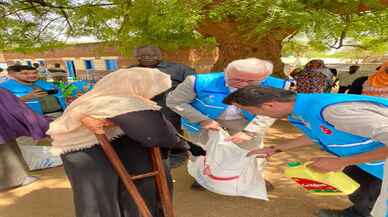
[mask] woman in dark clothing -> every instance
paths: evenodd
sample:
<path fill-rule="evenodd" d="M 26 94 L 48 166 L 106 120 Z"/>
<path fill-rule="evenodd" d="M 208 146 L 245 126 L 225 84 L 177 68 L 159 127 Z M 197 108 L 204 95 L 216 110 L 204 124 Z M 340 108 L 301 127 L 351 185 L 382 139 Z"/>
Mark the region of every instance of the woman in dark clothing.
<path fill-rule="evenodd" d="M 351 94 L 356 94 L 361 95 L 363 90 L 363 87 L 364 83 L 368 80 L 368 76 L 364 76 L 360 77 L 353 81 L 349 88 L 348 92 L 346 93 Z"/>
<path fill-rule="evenodd" d="M 173 126 L 161 114 L 157 105 L 148 99 L 170 88 L 171 82 L 168 76 L 156 69 L 136 68 L 130 69 L 122 69 L 110 74 L 99 81 L 92 90 L 79 98 L 70 105 L 61 118 L 51 124 L 49 132 L 53 139 L 53 145 L 61 155 L 65 169 L 73 189 L 76 212 L 76 217 L 141 217 L 135 204 L 109 162 L 90 129 L 94 132 L 100 127 L 107 126 L 104 130 L 129 174 L 133 175 L 148 172 L 153 168 L 149 154 L 149 147 L 156 146 L 167 149 L 176 144 L 180 141 Z M 151 212 L 154 217 L 164 217 L 153 178 L 147 178 L 135 181 L 140 193 L 145 200 Z M 95 120 L 97 124 L 91 123 L 88 128 L 88 118 Z M 168 181 L 172 187 L 171 177 Z M 166 173 L 170 176 L 166 168 Z"/>
<path fill-rule="evenodd" d="M 74 198 L 76 206 L 77 217 L 90 217 L 94 216 L 109 217 L 125 217 L 140 216 L 137 211 L 137 207 L 130 196 L 106 157 L 99 145 L 82 151 L 72 152 L 62 155 L 65 170 L 74 189 Z M 148 148 L 157 145 L 163 148 L 169 148 L 178 141 L 174 130 L 159 111 L 141 111 L 124 114 L 110 119 L 114 124 L 118 126 L 124 131 L 125 135 L 111 141 L 114 148 L 127 170 L 132 175 L 136 175 L 148 172 L 152 170 L 151 161 Z M 155 184 L 152 178 L 149 178 L 135 182 L 140 192 L 154 216 L 163 216 L 162 210 L 158 208 L 158 204 L 155 186 Z M 169 179 L 170 189 L 172 186 L 171 178 Z M 98 202 L 93 204 L 93 201 L 97 198 Z M 149 126 L 146 128 L 138 127 L 141 126 Z M 167 153 L 162 151 L 164 155 Z"/>

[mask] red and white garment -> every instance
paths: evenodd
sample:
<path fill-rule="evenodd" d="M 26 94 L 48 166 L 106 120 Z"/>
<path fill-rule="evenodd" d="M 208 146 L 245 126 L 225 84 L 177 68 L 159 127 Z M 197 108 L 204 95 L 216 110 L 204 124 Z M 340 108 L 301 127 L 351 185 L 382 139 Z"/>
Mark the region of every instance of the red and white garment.
<path fill-rule="evenodd" d="M 190 160 L 188 164 L 188 173 L 195 178 L 198 183 L 208 190 L 219 194 L 231 196 L 241 196 L 258 199 L 268 200 L 267 191 L 265 185 L 265 181 L 262 174 L 265 161 L 265 159 L 258 159 L 253 156 L 249 157 L 245 157 L 248 151 L 243 149 L 231 142 L 224 140 L 229 136 L 227 132 L 222 130 L 220 131 L 209 131 L 209 140 L 205 148 L 207 152 L 207 156 L 201 156 Z"/>

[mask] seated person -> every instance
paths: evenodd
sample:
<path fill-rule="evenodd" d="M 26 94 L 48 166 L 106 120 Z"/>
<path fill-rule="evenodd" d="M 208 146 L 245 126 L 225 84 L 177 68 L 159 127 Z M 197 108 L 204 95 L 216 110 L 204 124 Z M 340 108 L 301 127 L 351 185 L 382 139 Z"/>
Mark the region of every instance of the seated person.
<path fill-rule="evenodd" d="M 66 108 L 66 104 L 63 96 L 61 92 L 57 89 L 55 85 L 39 79 L 38 73 L 36 69 L 30 66 L 22 65 L 14 65 L 7 68 L 10 79 L 0 84 L 0 88 L 6 89 L 18 97 L 28 105 L 35 113 L 48 115 L 56 113 L 61 112 Z"/>

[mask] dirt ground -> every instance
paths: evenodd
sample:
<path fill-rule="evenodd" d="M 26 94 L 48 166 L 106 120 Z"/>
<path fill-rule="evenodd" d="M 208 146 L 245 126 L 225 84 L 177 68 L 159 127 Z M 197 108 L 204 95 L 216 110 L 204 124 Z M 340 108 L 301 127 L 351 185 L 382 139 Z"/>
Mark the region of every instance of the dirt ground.
<path fill-rule="evenodd" d="M 239 197 L 230 197 L 219 195 L 205 191 L 194 191 L 189 188 L 193 180 L 188 174 L 184 166 L 172 171 L 175 180 L 174 193 L 174 205 L 178 217 L 314 217 L 318 209 L 323 208 L 344 208 L 348 206 L 349 202 L 345 196 L 314 196 L 307 193 L 283 175 L 283 170 L 288 162 L 299 160 L 305 161 L 314 156 L 321 156 L 325 154 L 315 148 L 306 148 L 298 152 L 282 153 L 275 156 L 271 160 L 267 165 L 266 174 L 267 179 L 271 180 L 275 188 L 269 195 L 270 201 L 264 201 Z M 39 176 L 41 180 L 28 186 L 14 189 L 0 193 L 0 217 L 74 217 L 74 209 L 72 201 L 72 191 L 64 173 L 63 168 L 60 167 L 41 171 L 34 172 L 33 175 Z M 278 121 L 270 130 L 266 138 L 266 145 L 268 146 L 282 142 L 299 135 L 293 127 L 284 121 Z"/>

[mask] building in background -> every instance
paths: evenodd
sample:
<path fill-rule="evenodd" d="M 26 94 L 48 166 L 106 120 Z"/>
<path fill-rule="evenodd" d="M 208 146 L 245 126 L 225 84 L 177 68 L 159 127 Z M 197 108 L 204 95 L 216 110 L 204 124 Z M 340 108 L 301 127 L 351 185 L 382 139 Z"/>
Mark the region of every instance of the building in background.
<path fill-rule="evenodd" d="M 60 63 L 62 69 L 66 70 L 69 78 L 85 79 L 90 80 L 97 80 L 103 76 L 119 68 L 125 68 L 132 64 L 137 63 L 133 56 L 129 57 L 126 57 L 122 55 L 113 47 L 106 43 L 98 42 L 96 43 L 88 43 L 69 45 L 59 48 L 54 48 L 46 51 L 40 52 L 25 53 L 9 51 L 3 51 L 0 55 L 0 64 L 11 65 L 18 63 L 27 65 L 31 65 L 34 63 L 42 63 L 48 68 L 53 67 L 55 63 Z M 212 50 L 188 49 L 181 49 L 183 50 L 171 51 L 163 51 L 163 59 L 185 64 L 195 68 L 197 72 L 205 72 L 210 70 L 217 58 L 218 54 L 216 49 Z"/>

